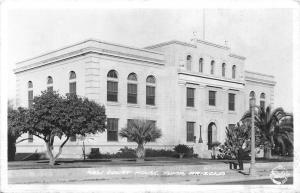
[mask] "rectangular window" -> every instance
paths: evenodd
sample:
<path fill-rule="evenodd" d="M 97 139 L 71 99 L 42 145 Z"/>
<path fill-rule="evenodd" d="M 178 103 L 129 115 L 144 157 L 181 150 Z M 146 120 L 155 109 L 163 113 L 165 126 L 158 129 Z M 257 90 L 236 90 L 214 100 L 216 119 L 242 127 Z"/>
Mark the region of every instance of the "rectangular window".
<path fill-rule="evenodd" d="M 127 90 L 128 88 L 127 101 L 129 103 L 131 103 L 136 104 L 137 102 L 137 84 L 134 84 L 128 83 Z"/>
<path fill-rule="evenodd" d="M 111 81 L 107 81 L 107 101 L 111 101 L 116 102 L 118 101 L 118 82 Z"/>
<path fill-rule="evenodd" d="M 153 126 L 156 126 L 156 121 L 152 120 L 147 120 L 147 122 L 149 122 L 155 125 Z M 155 142 L 155 140 L 151 140 L 151 142 Z"/>
<path fill-rule="evenodd" d="M 53 92 L 53 86 L 48 86 L 47 89 L 47 91 Z"/>
<path fill-rule="evenodd" d="M 75 142 L 76 140 L 76 135 L 74 135 L 70 136 L 70 139 L 68 139 L 72 142 Z"/>
<path fill-rule="evenodd" d="M 116 118 L 108 118 L 107 121 L 107 141 L 118 141 L 118 119 Z"/>
<path fill-rule="evenodd" d="M 135 119 L 128 119 L 127 122 L 127 127 L 129 127 L 130 122 L 134 120 Z M 133 141 L 127 138 L 127 142 L 133 142 Z"/>
<path fill-rule="evenodd" d="M 31 108 L 33 103 L 33 91 L 31 90 L 29 91 L 28 92 L 28 108 Z"/>
<path fill-rule="evenodd" d="M 70 82 L 69 85 L 69 94 L 76 94 L 76 82 Z"/>
<path fill-rule="evenodd" d="M 153 86 L 146 86 L 146 104 L 149 105 L 155 105 L 155 87 Z"/>
<path fill-rule="evenodd" d="M 194 142 L 194 122 L 187 122 L 187 142 Z"/>
<path fill-rule="evenodd" d="M 32 134 L 28 134 L 28 142 L 31 143 L 33 142 L 33 135 Z"/>
<path fill-rule="evenodd" d="M 187 88 L 187 107 L 194 107 L 194 99 L 195 89 L 193 88 Z"/>
<path fill-rule="evenodd" d="M 209 105 L 212 106 L 216 106 L 216 91 L 209 91 Z"/>
<path fill-rule="evenodd" d="M 231 93 L 228 94 L 229 109 L 230 111 L 234 111 L 235 109 L 235 94 Z"/>

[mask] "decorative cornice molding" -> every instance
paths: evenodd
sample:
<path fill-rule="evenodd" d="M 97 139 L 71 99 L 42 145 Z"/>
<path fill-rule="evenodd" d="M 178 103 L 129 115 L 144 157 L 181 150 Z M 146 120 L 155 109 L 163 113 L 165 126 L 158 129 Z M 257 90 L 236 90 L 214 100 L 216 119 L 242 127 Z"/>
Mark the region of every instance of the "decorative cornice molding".
<path fill-rule="evenodd" d="M 245 60 L 246 58 L 246 57 L 238 55 L 232 53 L 228 55 L 230 56 L 228 57 L 238 58 L 236 59 Z"/>
<path fill-rule="evenodd" d="M 140 61 L 154 64 L 159 65 L 165 65 L 163 60 L 142 56 L 116 51 L 104 49 L 93 47 L 87 47 L 82 49 L 71 52 L 55 57 L 54 57 L 41 61 L 25 66 L 18 68 L 17 67 L 14 71 L 16 74 L 30 69 L 35 68 L 42 66 L 47 65 L 54 63 L 59 62 L 70 59 L 76 57 L 78 57 L 89 54 L 94 53 L 113 57 L 117 57 L 132 60 Z"/>

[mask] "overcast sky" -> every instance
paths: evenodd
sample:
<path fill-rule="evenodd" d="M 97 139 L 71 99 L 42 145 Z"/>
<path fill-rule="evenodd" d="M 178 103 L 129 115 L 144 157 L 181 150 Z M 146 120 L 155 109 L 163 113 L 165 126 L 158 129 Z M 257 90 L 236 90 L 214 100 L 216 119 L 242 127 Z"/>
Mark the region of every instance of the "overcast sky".
<path fill-rule="evenodd" d="M 15 66 L 15 63 L 61 47 L 91 38 L 137 47 L 141 47 L 175 39 L 188 42 L 192 37 L 193 31 L 198 31 L 198 35 L 202 37 L 202 9 L 195 10 L 135 9 L 97 9 L 81 10 L 63 9 L 57 10 L 43 9 L 38 10 L 11 10 L 8 14 L 8 31 L 9 35 L 8 42 L 8 64 L 10 68 L 9 81 L 10 83 L 8 97 L 12 99 L 15 98 L 15 77 L 12 70 Z M 275 89 L 275 106 L 281 106 L 288 111 L 292 111 L 292 95 L 293 91 L 292 80 L 292 54 L 293 49 L 292 34 L 293 28 L 292 13 L 290 9 L 253 9 L 249 10 L 229 9 L 206 9 L 205 13 L 206 25 L 205 36 L 207 41 L 222 44 L 227 40 L 232 52 L 246 57 L 246 70 L 259 72 L 274 75 L 277 82 Z"/>

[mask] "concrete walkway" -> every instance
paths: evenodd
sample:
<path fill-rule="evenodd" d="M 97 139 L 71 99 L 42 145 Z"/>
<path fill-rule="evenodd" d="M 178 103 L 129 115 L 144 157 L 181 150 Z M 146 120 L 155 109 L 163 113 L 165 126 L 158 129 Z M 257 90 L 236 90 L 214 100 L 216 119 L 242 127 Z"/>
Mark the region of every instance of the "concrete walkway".
<path fill-rule="evenodd" d="M 257 170 L 257 176 L 251 176 L 240 173 L 236 170 L 229 170 L 229 165 L 221 162 L 209 164 L 186 164 L 182 163 L 148 165 L 140 165 L 136 164 L 128 165 L 111 165 L 109 164 L 97 165 L 97 167 L 73 168 L 45 169 L 8 169 L 8 182 L 11 184 L 27 184 L 44 183 L 48 184 L 57 183 L 76 183 L 115 184 L 179 184 L 207 184 L 238 181 L 257 179 L 271 179 L 269 177 L 271 170 L 277 166 L 282 165 L 288 172 L 290 178 L 293 174 L 293 162 L 280 162 L 258 163 L 256 164 Z M 248 173 L 250 164 L 244 164 L 244 173 Z"/>

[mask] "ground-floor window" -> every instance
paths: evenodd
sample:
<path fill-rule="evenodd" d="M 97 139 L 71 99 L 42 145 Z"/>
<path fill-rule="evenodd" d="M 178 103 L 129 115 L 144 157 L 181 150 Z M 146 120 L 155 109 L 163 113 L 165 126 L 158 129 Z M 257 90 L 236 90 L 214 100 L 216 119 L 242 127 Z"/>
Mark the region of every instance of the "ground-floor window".
<path fill-rule="evenodd" d="M 187 142 L 193 142 L 194 140 L 194 122 L 187 122 Z"/>
<path fill-rule="evenodd" d="M 107 121 L 107 141 L 118 141 L 118 119 L 116 118 L 108 118 Z"/>

